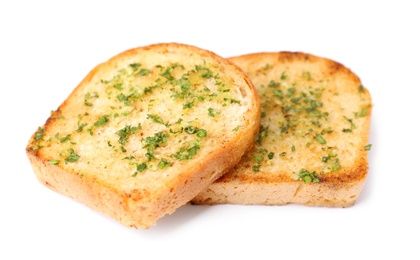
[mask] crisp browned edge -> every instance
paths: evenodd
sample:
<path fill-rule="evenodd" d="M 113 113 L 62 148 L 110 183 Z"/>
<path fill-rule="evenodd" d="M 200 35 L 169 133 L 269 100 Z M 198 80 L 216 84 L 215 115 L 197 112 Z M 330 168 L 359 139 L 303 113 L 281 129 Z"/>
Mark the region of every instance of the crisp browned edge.
<path fill-rule="evenodd" d="M 167 188 L 152 198 L 146 198 L 149 194 L 144 191 L 133 190 L 130 194 L 122 192 L 93 178 L 85 177 L 81 178 L 75 172 L 68 172 L 55 165 L 48 165 L 44 158 L 40 158 L 37 152 L 29 148 L 33 146 L 35 132 L 31 137 L 26 148 L 27 155 L 38 181 L 53 190 L 76 200 L 97 211 L 116 219 L 124 225 L 130 227 L 146 229 L 156 224 L 157 220 L 167 214 L 171 214 L 177 208 L 187 203 L 199 193 L 237 163 L 245 152 L 252 147 L 253 140 L 258 132 L 260 116 L 259 97 L 252 83 L 238 66 L 214 53 L 194 46 L 177 43 L 158 43 L 125 51 L 98 65 L 93 69 L 89 73 L 74 90 L 70 93 L 69 97 L 63 102 L 54 114 L 56 116 L 60 114 L 60 108 L 67 105 L 68 98 L 91 80 L 98 70 L 110 63 L 121 58 L 143 50 L 166 48 L 174 47 L 191 49 L 191 51 L 198 52 L 230 68 L 243 77 L 251 91 L 254 99 L 253 106 L 249 108 L 249 120 L 255 123 L 250 124 L 233 140 L 224 144 L 212 153 L 206 156 L 206 160 L 197 163 L 194 168 L 179 174 L 178 178 L 167 184 Z M 47 128 L 53 123 L 54 119 L 50 115 L 43 127 Z"/>
<path fill-rule="evenodd" d="M 292 203 L 316 206 L 341 207 L 345 207 L 353 205 L 360 194 L 365 182 L 368 171 L 368 166 L 367 151 L 362 150 L 356 160 L 353 167 L 341 169 L 339 173 L 327 174 L 320 176 L 321 183 L 305 183 L 291 178 L 284 175 L 280 175 L 275 178 L 271 176 L 269 178 L 261 177 L 256 178 L 249 175 L 238 177 L 233 177 L 227 173 L 217 180 L 205 190 L 192 200 L 192 204 L 249 204 L 282 205 Z M 358 87 L 362 84 L 358 76 L 342 64 L 327 58 L 317 56 L 301 52 L 285 52 L 264 52 L 247 54 L 228 58 L 230 61 L 263 59 L 266 55 L 277 55 L 280 62 L 302 61 L 309 62 L 322 62 L 326 63 L 329 69 L 328 74 L 342 73 L 352 81 L 354 81 L 354 87 Z M 370 128 L 371 109 L 366 116 L 366 127 L 362 135 L 362 143 L 368 144 Z M 372 100 L 368 89 L 364 88 L 367 99 Z"/>

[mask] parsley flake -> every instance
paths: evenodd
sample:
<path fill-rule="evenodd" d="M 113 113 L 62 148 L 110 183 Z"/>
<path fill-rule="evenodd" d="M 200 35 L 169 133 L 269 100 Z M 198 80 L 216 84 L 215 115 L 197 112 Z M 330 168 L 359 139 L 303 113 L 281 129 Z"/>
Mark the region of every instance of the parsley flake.
<path fill-rule="evenodd" d="M 98 127 L 103 126 L 108 122 L 109 122 L 109 119 L 108 119 L 110 115 L 109 114 L 107 115 L 101 116 L 94 124 L 94 126 Z"/>
<path fill-rule="evenodd" d="M 39 127 L 38 130 L 35 135 L 34 138 L 36 141 L 40 140 L 43 136 L 45 131 L 44 128 Z"/>
<path fill-rule="evenodd" d="M 147 119 L 151 119 L 153 122 L 161 124 L 165 124 L 162 118 L 155 114 L 147 114 Z"/>
<path fill-rule="evenodd" d="M 316 140 L 321 144 L 326 144 L 326 141 L 321 135 L 317 134 L 316 136 Z"/>
<path fill-rule="evenodd" d="M 66 162 L 75 162 L 81 157 L 78 154 L 77 155 L 71 147 L 70 149 L 67 150 L 70 152 L 70 155 L 66 158 L 65 159 Z"/>
<path fill-rule="evenodd" d="M 365 146 L 364 149 L 364 150 L 369 151 L 371 148 L 372 144 L 369 144 Z"/>
<path fill-rule="evenodd" d="M 50 160 L 49 162 L 48 160 L 48 165 L 56 165 L 60 163 L 60 160 Z"/>
<path fill-rule="evenodd" d="M 301 180 L 302 180 L 306 183 L 312 182 L 317 183 L 321 182 L 320 181 L 316 172 L 314 170 L 312 173 L 305 169 L 301 169 L 298 175 L 298 179 Z"/>

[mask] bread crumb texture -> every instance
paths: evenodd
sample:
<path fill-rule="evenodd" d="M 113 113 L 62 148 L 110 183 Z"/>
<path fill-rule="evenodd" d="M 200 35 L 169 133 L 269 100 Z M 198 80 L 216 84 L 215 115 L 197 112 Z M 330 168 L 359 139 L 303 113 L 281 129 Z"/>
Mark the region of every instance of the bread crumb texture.
<path fill-rule="evenodd" d="M 239 164 L 192 201 L 198 204 L 213 204 L 224 203 L 281 205 L 291 203 L 320 206 L 345 207 L 354 204 L 362 189 L 368 170 L 368 162 L 367 153 L 370 148 L 368 141 L 372 105 L 370 94 L 355 74 L 342 65 L 331 60 L 304 53 L 281 52 L 279 53 L 258 53 L 234 57 L 230 59 L 244 70 L 253 82 L 260 96 L 261 108 L 261 125 L 252 149 L 244 155 Z"/>
<path fill-rule="evenodd" d="M 116 219 L 125 225 L 138 228 L 148 228 L 156 224 L 156 220 L 186 203 L 217 178 L 233 166 L 251 145 L 258 132 L 260 115 L 258 95 L 252 84 L 241 70 L 231 63 L 211 52 L 187 45 L 172 43 L 152 45 L 128 50 L 95 67 L 61 105 L 33 135 L 27 146 L 27 153 L 39 180 L 51 189 L 58 191 Z"/>

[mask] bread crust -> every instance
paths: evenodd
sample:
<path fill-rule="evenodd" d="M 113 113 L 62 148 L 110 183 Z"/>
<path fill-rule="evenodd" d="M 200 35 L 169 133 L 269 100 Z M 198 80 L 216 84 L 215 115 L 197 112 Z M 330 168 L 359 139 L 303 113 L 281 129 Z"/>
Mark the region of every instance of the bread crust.
<path fill-rule="evenodd" d="M 212 52 L 188 45 L 176 43 L 162 43 L 131 49 L 115 56 L 94 68 L 72 92 L 60 106 L 31 137 L 26 148 L 28 158 L 39 181 L 50 189 L 76 200 L 97 211 L 105 214 L 130 227 L 146 229 L 156 224 L 158 219 L 186 203 L 237 163 L 246 150 L 250 148 L 258 130 L 260 115 L 258 95 L 252 83 L 237 66 Z M 213 95 L 221 98 L 193 97 L 194 108 L 190 110 L 184 101 L 168 95 L 174 91 L 182 73 L 192 82 L 189 87 L 196 91 L 214 87 Z M 134 89 L 147 80 L 153 83 L 157 82 L 162 85 L 145 88 L 139 97 L 128 99 L 125 91 Z M 151 137 L 159 131 L 166 134 L 163 146 L 155 145 L 147 148 L 146 137 Z M 208 130 L 205 135 L 193 137 L 186 133 L 187 123 L 194 124 L 196 130 L 202 127 Z M 206 114 L 208 105 L 220 106 L 220 111 L 231 114 L 210 117 Z M 131 128 L 130 139 L 122 139 L 121 127 L 142 123 L 136 128 Z M 187 155 L 179 143 L 184 140 L 197 143 Z M 144 80 L 123 75 L 122 69 L 132 70 L 142 74 Z M 224 85 L 226 94 L 217 91 L 214 82 Z M 158 164 L 160 158 L 170 160 L 170 166 Z M 99 116 L 108 113 L 103 108 L 113 106 L 110 116 Z M 180 141 L 169 142 L 171 135 L 178 136 Z M 132 108 L 129 115 L 121 116 L 127 107 Z M 107 82 L 122 78 L 121 85 Z M 231 131 L 236 125 L 232 127 L 232 120 L 240 125 L 235 131 Z M 177 159 L 177 153 L 191 159 Z M 146 169 L 141 168 L 141 160 L 148 165 Z M 144 108 L 145 99 L 149 101 L 148 107 Z M 154 103 L 157 98 L 160 103 L 151 108 Z M 239 110 L 237 116 L 230 111 Z M 110 102 L 126 102 L 118 105 Z M 172 111 L 182 111 L 182 115 Z M 115 133 L 120 133 L 120 140 Z M 182 119 L 175 122 L 178 116 Z M 126 163 L 135 159 L 134 163 Z"/>
<path fill-rule="evenodd" d="M 255 149 L 247 153 L 236 166 L 192 200 L 193 204 L 248 204 L 281 205 L 292 203 L 315 206 L 346 207 L 354 204 L 364 185 L 368 171 L 367 150 L 363 149 L 368 144 L 371 110 L 371 98 L 368 90 L 364 88 L 358 76 L 341 64 L 332 60 L 301 52 L 279 52 L 277 53 L 256 53 L 229 58 L 247 73 L 262 97 L 261 106 L 269 106 L 276 96 L 265 96 L 271 90 L 268 86 L 271 82 L 274 88 L 293 82 L 297 92 L 311 88 L 314 93 L 317 88 L 324 88 L 321 99 L 315 101 L 320 103 L 320 111 L 329 113 L 325 118 L 311 124 L 296 124 L 278 135 L 270 140 L 278 147 L 266 143 L 261 145 L 256 144 L 260 150 L 277 150 L 272 161 L 265 157 L 259 171 L 253 171 L 252 167 L 256 164 L 255 159 L 262 158 Z M 317 173 L 317 182 L 310 181 L 306 184 L 298 173 L 303 169 Z M 280 127 L 276 119 L 285 121 L 286 116 L 280 113 L 280 115 L 270 117 L 270 123 L 262 118 L 261 123 L 269 125 L 271 129 Z M 338 157 L 326 156 L 328 149 L 339 151 Z M 316 137 L 327 138 L 327 144 L 323 144 L 320 149 Z M 326 170 L 327 164 L 339 159 L 339 163 Z M 326 130 L 332 125 L 332 133 L 321 134 L 321 130 Z M 301 75 L 308 72 L 311 79 L 301 79 Z M 284 71 L 291 81 L 280 79 Z M 282 109 L 293 102 L 280 104 Z M 274 113 L 272 109 L 266 109 L 267 115 Z M 274 165 L 265 167 L 263 163 L 274 163 Z M 290 151 L 292 146 L 297 148 L 295 152 Z M 284 151 L 276 161 L 279 151 Z M 345 124 L 351 124 L 352 130 Z M 333 148 L 328 148 L 331 142 Z M 286 87 L 280 90 L 286 91 Z M 271 139 L 269 133 L 267 139 Z M 296 133 L 306 133 L 301 135 Z"/>

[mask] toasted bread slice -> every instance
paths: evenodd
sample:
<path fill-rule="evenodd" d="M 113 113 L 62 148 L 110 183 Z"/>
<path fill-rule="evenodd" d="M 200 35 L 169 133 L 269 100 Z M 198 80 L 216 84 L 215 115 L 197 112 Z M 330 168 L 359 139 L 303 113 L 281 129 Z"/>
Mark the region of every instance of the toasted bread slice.
<path fill-rule="evenodd" d="M 340 64 L 331 60 L 303 53 L 281 52 L 277 53 L 259 53 L 230 58 L 246 72 L 259 92 L 261 105 L 261 125 L 253 149 L 246 153 L 239 164 L 197 196 L 192 202 L 196 204 L 219 204 L 223 203 L 281 205 L 291 203 L 319 206 L 344 207 L 352 205 L 362 190 L 368 171 L 368 160 L 367 156 L 371 109 L 371 98 L 367 89 L 363 87 L 358 77 L 347 68 Z"/>
<path fill-rule="evenodd" d="M 131 227 L 146 229 L 156 224 L 156 220 L 186 203 L 238 162 L 245 151 L 251 147 L 258 132 L 260 115 L 258 94 L 246 75 L 234 64 L 209 51 L 187 45 L 172 43 L 162 43 L 128 50 L 99 65 L 91 71 L 41 127 L 31 137 L 26 150 L 38 180 L 53 190 L 70 197 Z"/>

